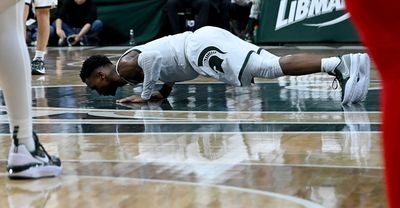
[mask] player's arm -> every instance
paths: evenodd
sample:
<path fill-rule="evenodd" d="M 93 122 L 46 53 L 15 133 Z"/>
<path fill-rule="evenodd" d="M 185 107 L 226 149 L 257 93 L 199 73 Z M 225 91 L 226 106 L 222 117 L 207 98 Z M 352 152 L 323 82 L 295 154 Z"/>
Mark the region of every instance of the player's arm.
<path fill-rule="evenodd" d="M 166 82 L 166 84 L 165 82 L 159 91 L 157 91 L 153 92 L 151 96 L 151 100 L 155 99 L 157 100 L 166 99 L 170 94 L 173 88 L 174 82 Z"/>
<path fill-rule="evenodd" d="M 91 28 L 91 24 L 90 23 L 86 23 L 82 28 L 79 33 L 75 36 L 74 40 L 75 41 L 71 44 L 74 45 L 79 42 L 81 38 L 89 32 Z"/>
<path fill-rule="evenodd" d="M 172 90 L 174 83 L 172 82 L 165 83 L 159 91 L 154 91 L 155 85 L 159 78 L 162 65 L 162 58 L 161 54 L 157 51 L 148 51 L 132 56 L 127 55 L 122 63 L 119 64 L 120 74 L 124 69 L 140 67 L 143 74 L 143 88 L 142 92 L 140 96 L 134 95 L 118 100 L 117 99 L 117 103 L 126 103 L 130 102 L 135 103 L 145 102 L 149 100 L 158 100 L 167 98 Z"/>
<path fill-rule="evenodd" d="M 150 101 L 155 100 L 153 101 L 166 99 L 169 95 L 173 88 L 174 82 L 167 82 L 169 83 L 164 83 L 162 87 L 159 91 L 156 91 L 152 92 L 150 99 Z M 136 95 L 132 95 L 118 100 L 115 102 L 120 103 L 140 103 L 145 102 L 147 101 L 141 98 L 143 97 Z"/>
<path fill-rule="evenodd" d="M 145 101 L 151 100 L 150 99 L 152 94 L 156 83 L 159 79 L 162 65 L 162 58 L 161 54 L 157 51 L 150 51 L 146 52 L 143 52 L 139 54 L 138 61 L 138 65 L 142 68 L 143 72 L 144 79 L 143 82 L 143 87 L 141 95 L 141 98 Z"/>
<path fill-rule="evenodd" d="M 156 91 L 152 92 L 150 99 L 150 101 L 154 100 L 154 101 L 166 99 L 169 95 L 173 88 L 174 82 L 167 82 L 169 83 L 164 83 L 162 87 L 159 91 Z M 118 100 L 115 102 L 120 103 L 136 103 L 147 102 L 141 98 L 141 96 L 136 95 L 132 95 Z"/>

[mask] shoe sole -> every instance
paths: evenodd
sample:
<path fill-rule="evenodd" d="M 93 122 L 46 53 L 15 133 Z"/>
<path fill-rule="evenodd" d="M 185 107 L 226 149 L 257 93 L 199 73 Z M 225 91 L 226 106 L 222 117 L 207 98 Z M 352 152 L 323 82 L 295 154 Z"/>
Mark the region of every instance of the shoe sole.
<path fill-rule="evenodd" d="M 365 99 L 368 92 L 369 83 L 370 79 L 370 60 L 368 55 L 366 54 L 362 54 L 358 57 L 359 65 L 359 72 L 356 77 L 356 81 L 355 88 L 352 90 L 354 91 L 353 96 L 350 101 L 350 103 L 357 103 L 361 102 Z"/>
<path fill-rule="evenodd" d="M 357 82 L 361 84 L 362 85 L 358 87 L 363 90 L 360 97 L 356 101 L 360 102 L 365 100 L 366 97 L 368 92 L 368 89 L 370 81 L 370 59 L 368 55 L 366 54 L 362 54 L 360 58 L 361 63 L 360 70 L 359 81 Z"/>
<path fill-rule="evenodd" d="M 351 59 L 350 72 L 350 77 L 345 86 L 345 91 L 342 103 L 344 105 L 351 103 L 356 103 L 360 102 L 365 98 L 368 91 L 369 82 L 370 66 L 370 62 L 369 58 L 367 54 L 351 54 L 350 61 Z M 360 91 L 358 91 L 361 90 L 361 94 Z"/>
<path fill-rule="evenodd" d="M 18 172 L 9 174 L 8 177 L 14 179 L 34 179 L 48 177 L 55 177 L 61 175 L 62 171 L 62 167 L 60 166 L 41 166 L 37 167 L 32 167 L 23 171 Z"/>

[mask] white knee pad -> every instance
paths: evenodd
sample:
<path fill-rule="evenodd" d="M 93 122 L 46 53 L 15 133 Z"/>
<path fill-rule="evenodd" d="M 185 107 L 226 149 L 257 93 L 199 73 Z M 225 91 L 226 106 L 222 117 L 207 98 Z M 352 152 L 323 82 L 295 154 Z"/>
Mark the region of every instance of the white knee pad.
<path fill-rule="evenodd" d="M 250 57 L 248 65 L 248 69 L 249 69 L 252 76 L 255 77 L 266 78 L 270 78 L 270 79 L 279 77 L 284 75 L 280 66 L 279 61 L 280 57 L 274 56 L 269 56 L 269 58 L 266 58 L 257 54 L 253 53 Z"/>

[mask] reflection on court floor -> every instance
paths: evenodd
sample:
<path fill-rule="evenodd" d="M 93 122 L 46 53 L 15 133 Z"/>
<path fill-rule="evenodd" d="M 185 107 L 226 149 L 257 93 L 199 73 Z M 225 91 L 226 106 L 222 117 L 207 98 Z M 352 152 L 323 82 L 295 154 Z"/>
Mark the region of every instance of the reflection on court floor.
<path fill-rule="evenodd" d="M 333 78 L 324 74 L 296 77 L 286 77 L 270 80 L 257 80 L 254 86 L 242 88 L 229 86 L 204 77 L 188 82 L 177 84 L 168 100 L 143 104 L 120 105 L 115 103 L 116 99 L 135 93 L 140 94 L 140 87 L 126 86 L 118 90 L 116 97 L 102 97 L 86 88 L 78 76 L 82 61 L 92 54 L 107 54 L 114 62 L 126 48 L 120 47 L 98 48 L 50 48 L 48 53 L 47 76 L 33 76 L 33 98 L 34 128 L 50 153 L 60 155 L 63 162 L 64 170 L 62 177 L 39 180 L 10 181 L 5 174 L 0 174 L 0 207 L 232 207 L 385 207 L 382 152 L 380 142 L 381 113 L 379 107 L 380 82 L 375 69 L 371 71 L 371 83 L 366 101 L 359 105 L 340 106 L 340 89 L 332 89 Z M 266 49 L 279 55 L 307 52 L 330 55 L 364 51 L 362 47 L 320 48 L 274 47 Z M 0 169 L 5 170 L 10 142 L 8 120 L 2 95 L 0 98 L 0 161 Z"/>

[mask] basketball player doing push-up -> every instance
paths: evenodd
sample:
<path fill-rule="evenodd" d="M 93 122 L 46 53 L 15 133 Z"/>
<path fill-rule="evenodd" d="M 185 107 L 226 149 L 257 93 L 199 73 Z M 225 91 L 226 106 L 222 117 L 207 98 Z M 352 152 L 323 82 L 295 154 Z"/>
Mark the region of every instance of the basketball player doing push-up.
<path fill-rule="evenodd" d="M 208 26 L 199 29 L 194 32 L 186 32 L 179 34 L 165 37 L 131 48 L 124 53 L 114 65 L 107 57 L 100 55 L 94 55 L 84 61 L 80 74 L 81 79 L 90 89 L 95 90 L 102 95 L 115 95 L 117 88 L 128 84 L 135 85 L 143 82 L 143 89 L 141 95 L 134 95 L 118 100 L 119 104 L 132 102 L 137 103 L 160 99 L 164 99 L 168 97 L 175 82 L 180 82 L 194 79 L 200 75 L 211 77 L 234 86 L 248 86 L 252 84 L 255 77 L 262 78 L 275 78 L 287 75 L 303 75 L 321 72 L 325 72 L 336 77 L 342 89 L 342 104 L 357 103 L 364 100 L 368 91 L 370 68 L 370 62 L 368 54 L 348 54 L 338 57 L 325 57 L 313 54 L 298 54 L 279 57 L 257 46 L 242 40 L 225 30 Z M 154 91 L 155 85 L 158 80 L 165 82 L 159 91 Z"/>

